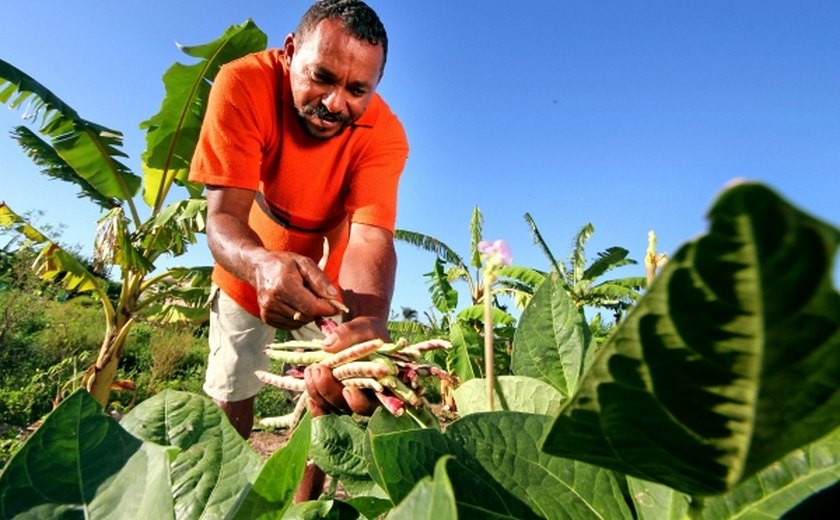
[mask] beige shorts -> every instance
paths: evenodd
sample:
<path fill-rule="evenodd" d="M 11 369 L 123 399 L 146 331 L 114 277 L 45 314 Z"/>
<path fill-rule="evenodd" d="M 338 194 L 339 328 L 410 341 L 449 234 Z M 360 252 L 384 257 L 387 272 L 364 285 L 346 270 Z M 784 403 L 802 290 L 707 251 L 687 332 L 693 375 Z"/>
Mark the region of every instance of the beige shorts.
<path fill-rule="evenodd" d="M 265 386 L 253 373 L 258 370 L 267 370 L 269 366 L 269 359 L 264 353 L 265 346 L 274 341 L 276 330 L 242 308 L 233 300 L 213 284 L 211 291 L 211 306 L 209 328 L 209 351 L 207 371 L 203 388 L 206 394 L 214 399 L 222 401 L 240 401 L 254 396 Z M 325 337 L 313 321 L 296 331 L 292 331 L 292 338 L 310 340 Z"/>

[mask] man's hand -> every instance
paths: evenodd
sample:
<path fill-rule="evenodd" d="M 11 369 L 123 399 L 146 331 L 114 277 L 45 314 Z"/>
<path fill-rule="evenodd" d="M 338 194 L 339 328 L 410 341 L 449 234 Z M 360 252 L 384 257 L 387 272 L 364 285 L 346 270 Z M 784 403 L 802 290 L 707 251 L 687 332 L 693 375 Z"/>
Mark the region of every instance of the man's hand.
<path fill-rule="evenodd" d="M 207 191 L 208 211 L 207 233 L 209 246 L 215 261 L 229 272 L 246 281 L 256 288 L 261 319 L 269 325 L 286 330 L 297 329 L 316 317 L 333 315 L 337 312 L 327 300 L 336 297 L 337 293 L 326 275 L 312 259 L 295 253 L 268 251 L 248 224 L 248 217 L 254 198 L 254 191 L 236 188 L 209 186 Z"/>
<path fill-rule="evenodd" d="M 304 376 L 310 401 L 310 409 L 313 417 L 330 413 L 355 413 L 363 415 L 371 415 L 380 403 L 372 394 L 357 388 L 345 387 L 333 376 L 330 369 L 314 363 L 305 369 Z M 359 317 L 342 323 L 329 332 L 323 342 L 325 351 L 337 352 L 361 342 L 377 338 L 390 342 L 390 336 L 384 321 L 378 318 L 366 317 Z"/>
<path fill-rule="evenodd" d="M 294 330 L 318 317 L 335 315 L 337 311 L 327 300 L 337 298 L 337 292 L 326 275 L 312 259 L 294 253 L 266 251 L 253 259 L 254 286 L 256 290 L 261 319 L 266 323 L 275 327 L 287 330 Z"/>

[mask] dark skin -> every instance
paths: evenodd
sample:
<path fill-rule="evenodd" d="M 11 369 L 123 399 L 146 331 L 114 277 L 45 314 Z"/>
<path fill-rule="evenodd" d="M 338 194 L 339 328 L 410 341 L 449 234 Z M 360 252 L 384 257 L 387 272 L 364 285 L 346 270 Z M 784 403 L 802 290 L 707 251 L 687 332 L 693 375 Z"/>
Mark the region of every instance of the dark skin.
<path fill-rule="evenodd" d="M 215 261 L 231 273 L 255 287 L 261 320 L 277 329 L 294 330 L 317 318 L 335 315 L 337 311 L 328 300 L 338 298 L 338 291 L 313 259 L 286 251 L 268 251 L 248 225 L 248 216 L 256 194 L 252 190 L 208 185 L 208 244 Z M 348 124 L 363 114 L 381 77 L 384 55 L 382 47 L 355 39 L 335 20 L 323 20 L 300 42 L 291 34 L 284 43 L 295 104 L 301 114 L 300 124 L 313 139 L 327 139 L 340 134 Z M 386 326 L 396 269 L 396 257 L 392 232 L 374 226 L 352 223 L 339 277 L 343 300 L 350 310 L 336 330 L 324 339 L 324 349 L 332 353 L 372 338 L 390 339 Z M 331 371 L 313 365 L 304 372 L 311 416 L 315 417 L 330 413 L 355 413 L 370 415 L 376 407 L 375 400 L 362 390 L 345 387 L 333 377 Z M 243 437 L 248 438 L 253 427 L 254 397 L 239 402 L 215 401 Z M 324 474 L 318 467 L 309 465 L 296 495 L 298 501 L 316 498 L 323 488 Z"/>

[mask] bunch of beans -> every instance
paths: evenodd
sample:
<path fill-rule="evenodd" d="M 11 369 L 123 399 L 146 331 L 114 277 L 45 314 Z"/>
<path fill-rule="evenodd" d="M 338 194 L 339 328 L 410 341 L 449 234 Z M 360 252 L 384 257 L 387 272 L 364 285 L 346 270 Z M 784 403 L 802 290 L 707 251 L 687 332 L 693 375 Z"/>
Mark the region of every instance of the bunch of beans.
<path fill-rule="evenodd" d="M 279 361 L 288 368 L 283 376 L 260 370 L 254 373 L 261 381 L 279 388 L 301 394 L 293 412 L 284 416 L 264 418 L 259 423 L 266 428 L 294 428 L 305 410 L 308 401 L 302 372 L 306 366 L 317 363 L 332 370 L 333 376 L 346 386 L 370 390 L 388 411 L 397 417 L 409 412 L 414 417 L 412 410 L 425 409 L 429 406 L 424 396 L 427 378 L 431 376 L 452 384 L 452 376 L 436 364 L 426 359 L 425 352 L 437 349 L 451 349 L 451 344 L 446 340 L 433 339 L 411 344 L 402 339 L 392 344 L 380 339 L 374 339 L 357 344 L 339 352 L 331 353 L 324 351 L 320 341 L 304 341 L 298 340 L 268 344 L 265 352 L 269 358 Z"/>

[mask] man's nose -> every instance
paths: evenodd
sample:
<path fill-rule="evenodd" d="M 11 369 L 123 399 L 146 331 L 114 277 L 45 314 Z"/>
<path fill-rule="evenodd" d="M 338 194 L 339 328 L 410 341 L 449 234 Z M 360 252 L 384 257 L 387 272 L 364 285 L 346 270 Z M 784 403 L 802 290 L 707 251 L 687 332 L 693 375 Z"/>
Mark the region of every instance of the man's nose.
<path fill-rule="evenodd" d="M 331 113 L 343 113 L 344 111 L 346 101 L 341 88 L 335 87 L 323 98 L 322 103 Z"/>

